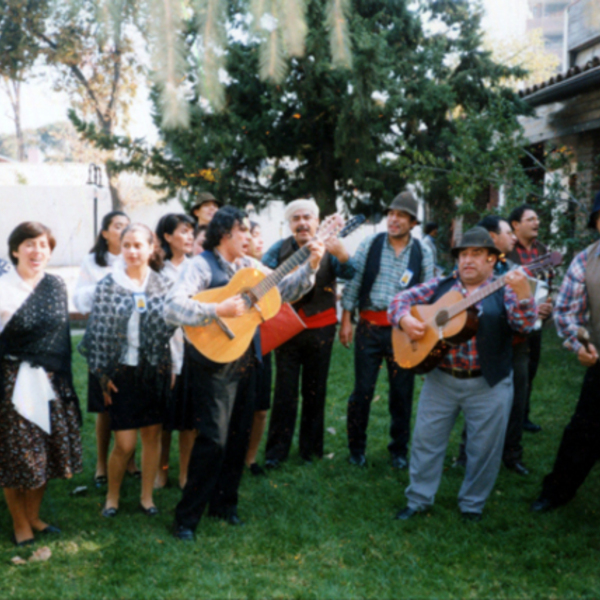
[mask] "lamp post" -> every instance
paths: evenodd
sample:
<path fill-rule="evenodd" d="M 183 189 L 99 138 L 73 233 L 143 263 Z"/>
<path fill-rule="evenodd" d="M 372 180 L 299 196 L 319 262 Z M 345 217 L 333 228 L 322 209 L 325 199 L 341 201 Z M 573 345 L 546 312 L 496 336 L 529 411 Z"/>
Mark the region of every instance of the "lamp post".
<path fill-rule="evenodd" d="M 97 237 L 98 231 L 98 189 L 103 187 L 102 182 L 102 169 L 94 163 L 90 163 L 88 170 L 88 180 L 85 184 L 94 186 L 94 205 L 93 209 L 94 215 L 94 241 Z"/>

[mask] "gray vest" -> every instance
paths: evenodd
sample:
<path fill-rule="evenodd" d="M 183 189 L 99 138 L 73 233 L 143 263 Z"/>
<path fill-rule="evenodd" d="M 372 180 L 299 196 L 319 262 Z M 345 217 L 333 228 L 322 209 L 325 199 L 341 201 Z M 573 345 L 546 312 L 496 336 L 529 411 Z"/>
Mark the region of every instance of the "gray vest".
<path fill-rule="evenodd" d="M 600 258 L 598 255 L 598 248 L 600 240 L 588 247 L 588 256 L 585 279 L 590 313 L 590 333 L 594 346 L 600 350 Z"/>

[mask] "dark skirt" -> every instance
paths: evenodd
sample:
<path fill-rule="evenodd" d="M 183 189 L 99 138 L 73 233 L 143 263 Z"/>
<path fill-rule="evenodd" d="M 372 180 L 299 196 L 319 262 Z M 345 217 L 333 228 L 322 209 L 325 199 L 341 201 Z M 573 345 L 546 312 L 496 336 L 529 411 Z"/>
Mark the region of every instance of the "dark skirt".
<path fill-rule="evenodd" d="M 78 399 L 71 385 L 62 377 L 50 373 L 50 381 L 57 398 L 50 402 L 50 411 L 51 433 L 47 433 L 17 413 L 11 400 L 19 366 L 19 362 L 0 362 L 3 377 L 4 393 L 0 398 L 0 486 L 5 488 L 38 489 L 50 479 L 57 478 L 70 478 L 74 474 L 82 471 L 82 449 L 80 431 L 80 416 Z"/>
<path fill-rule="evenodd" d="M 107 411 L 102 391 L 98 378 L 88 371 L 88 392 L 87 409 L 89 413 L 103 413 Z"/>
<path fill-rule="evenodd" d="M 136 367 L 123 366 L 113 381 L 119 392 L 112 393 L 112 404 L 107 407 L 111 420 L 111 430 L 116 431 L 137 429 L 163 423 L 165 416 L 166 402 L 160 399 L 158 394 L 147 394 L 142 391 L 143 387 L 136 383 Z"/>

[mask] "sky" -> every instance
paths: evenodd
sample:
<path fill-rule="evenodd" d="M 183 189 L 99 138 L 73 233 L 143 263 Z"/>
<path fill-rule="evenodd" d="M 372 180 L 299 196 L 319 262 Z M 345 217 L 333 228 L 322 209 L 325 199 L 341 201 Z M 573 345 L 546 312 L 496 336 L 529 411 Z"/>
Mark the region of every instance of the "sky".
<path fill-rule="evenodd" d="M 27 129 L 40 127 L 54 122 L 67 120 L 66 112 L 70 106 L 66 94 L 53 92 L 47 79 L 41 77 L 38 82 L 22 85 L 22 128 Z M 482 0 L 486 15 L 482 26 L 495 38 L 510 37 L 524 33 L 527 14 L 527 0 Z M 151 106 L 149 101 L 147 88 L 141 86 L 131 113 L 133 118 L 129 128 L 129 134 L 135 137 L 146 137 L 151 143 L 157 139 L 157 133 L 150 116 Z M 14 133 L 14 126 L 10 104 L 6 93 L 0 87 L 0 134 Z"/>

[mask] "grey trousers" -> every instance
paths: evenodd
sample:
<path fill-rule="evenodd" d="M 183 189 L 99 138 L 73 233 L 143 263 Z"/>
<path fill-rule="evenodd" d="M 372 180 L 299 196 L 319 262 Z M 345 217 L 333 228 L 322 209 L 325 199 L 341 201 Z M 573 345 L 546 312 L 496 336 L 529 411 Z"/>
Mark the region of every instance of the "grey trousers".
<path fill-rule="evenodd" d="M 483 377 L 468 379 L 458 379 L 436 369 L 426 376 L 420 396 L 411 450 L 410 467 L 410 484 L 405 491 L 410 509 L 421 511 L 432 505 L 441 480 L 445 455 L 451 431 L 460 410 L 464 412 L 468 440 L 465 476 L 458 497 L 460 511 L 482 513 L 485 502 L 493 487 L 500 467 L 506 429 L 511 407 L 513 392 L 513 382 L 512 373 L 493 387 L 489 386 Z"/>

